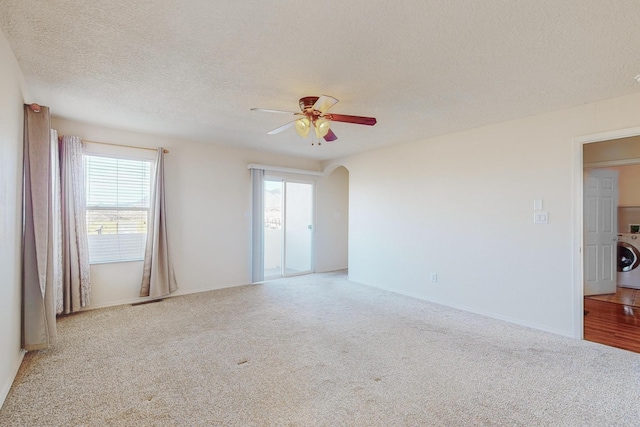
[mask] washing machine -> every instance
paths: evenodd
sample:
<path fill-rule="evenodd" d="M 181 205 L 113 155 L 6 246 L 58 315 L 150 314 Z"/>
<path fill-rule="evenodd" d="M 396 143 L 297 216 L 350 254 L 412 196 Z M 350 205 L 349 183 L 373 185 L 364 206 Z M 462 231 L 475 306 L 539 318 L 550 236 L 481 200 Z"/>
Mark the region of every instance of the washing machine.
<path fill-rule="evenodd" d="M 618 235 L 617 250 L 617 285 L 621 287 L 640 289 L 640 234 L 623 233 Z"/>

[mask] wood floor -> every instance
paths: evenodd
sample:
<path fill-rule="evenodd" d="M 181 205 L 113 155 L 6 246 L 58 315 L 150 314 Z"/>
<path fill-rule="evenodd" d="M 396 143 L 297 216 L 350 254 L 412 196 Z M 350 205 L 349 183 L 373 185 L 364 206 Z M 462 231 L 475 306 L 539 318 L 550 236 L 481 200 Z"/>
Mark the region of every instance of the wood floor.
<path fill-rule="evenodd" d="M 626 305 L 633 306 L 640 308 L 640 290 L 630 288 L 618 287 L 616 293 L 612 294 L 599 295 L 587 297 L 591 299 L 603 301 Z"/>
<path fill-rule="evenodd" d="M 584 339 L 615 347 L 640 353 L 640 304 L 640 291 L 623 288 L 619 288 L 619 292 L 610 296 L 586 297 L 584 301 Z"/>

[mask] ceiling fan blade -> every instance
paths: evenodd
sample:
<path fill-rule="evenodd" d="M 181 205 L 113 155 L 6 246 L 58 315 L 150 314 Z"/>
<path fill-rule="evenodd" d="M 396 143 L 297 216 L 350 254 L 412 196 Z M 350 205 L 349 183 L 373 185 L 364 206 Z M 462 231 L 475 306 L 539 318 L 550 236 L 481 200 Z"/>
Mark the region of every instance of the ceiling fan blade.
<path fill-rule="evenodd" d="M 300 114 L 298 113 L 289 111 L 279 110 L 269 109 L 255 108 L 251 108 L 251 111 L 256 111 L 272 113 L 294 114 Z"/>
<path fill-rule="evenodd" d="M 314 104 L 313 109 L 322 112 L 320 113 L 324 113 L 327 111 L 334 105 L 338 102 L 338 99 L 325 95 L 321 95 L 318 99 Z"/>
<path fill-rule="evenodd" d="M 330 142 L 334 141 L 338 139 L 334 132 L 330 129 L 329 128 L 328 134 L 324 136 L 324 140 L 328 142 Z"/>
<path fill-rule="evenodd" d="M 365 125 L 372 126 L 377 123 L 376 119 L 372 117 L 367 117 L 347 115 L 337 114 L 328 114 L 323 117 L 332 121 L 349 123 Z"/>
<path fill-rule="evenodd" d="M 279 127 L 268 132 L 269 135 L 277 134 L 291 127 L 293 127 L 296 120 L 293 121 L 288 123 L 287 123 Z"/>

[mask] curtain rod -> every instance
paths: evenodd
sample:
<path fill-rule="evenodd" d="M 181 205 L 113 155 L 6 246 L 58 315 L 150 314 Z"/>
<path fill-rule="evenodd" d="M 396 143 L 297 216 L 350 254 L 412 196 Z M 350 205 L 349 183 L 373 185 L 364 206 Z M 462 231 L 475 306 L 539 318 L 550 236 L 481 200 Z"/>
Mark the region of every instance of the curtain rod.
<path fill-rule="evenodd" d="M 107 145 L 120 147 L 129 148 L 139 149 L 146 150 L 157 151 L 157 148 L 139 147 L 138 146 L 126 145 L 110 143 L 94 141 L 84 140 L 84 139 L 81 141 L 85 142 L 95 144 Z M 170 151 L 166 149 L 163 149 L 163 153 L 167 154 Z M 59 140 L 63 139 L 59 136 Z"/>
<path fill-rule="evenodd" d="M 157 148 L 140 147 L 129 145 L 123 145 L 111 143 L 101 142 L 96 141 L 82 140 L 85 142 L 97 144 L 108 145 L 121 147 L 139 149 L 155 151 L 157 151 Z M 165 154 L 169 153 L 169 150 L 165 149 L 162 150 Z"/>

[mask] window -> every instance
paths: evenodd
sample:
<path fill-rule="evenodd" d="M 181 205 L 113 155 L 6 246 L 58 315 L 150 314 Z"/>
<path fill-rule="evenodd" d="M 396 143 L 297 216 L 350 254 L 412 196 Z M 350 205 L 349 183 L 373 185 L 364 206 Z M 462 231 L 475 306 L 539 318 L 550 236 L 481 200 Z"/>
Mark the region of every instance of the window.
<path fill-rule="evenodd" d="M 144 260 L 150 200 L 150 179 L 153 162 L 149 160 L 96 155 L 85 155 L 86 217 L 90 264 L 142 260 Z"/>

